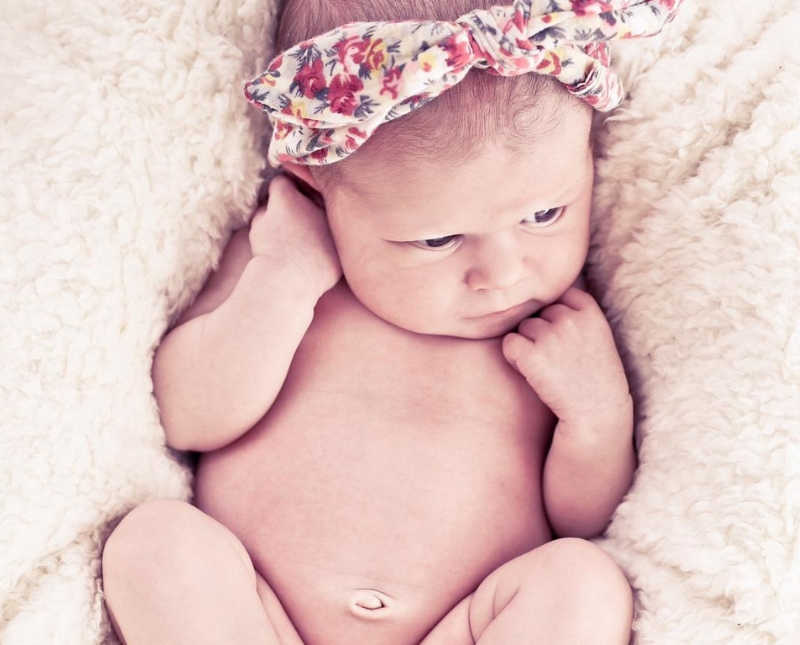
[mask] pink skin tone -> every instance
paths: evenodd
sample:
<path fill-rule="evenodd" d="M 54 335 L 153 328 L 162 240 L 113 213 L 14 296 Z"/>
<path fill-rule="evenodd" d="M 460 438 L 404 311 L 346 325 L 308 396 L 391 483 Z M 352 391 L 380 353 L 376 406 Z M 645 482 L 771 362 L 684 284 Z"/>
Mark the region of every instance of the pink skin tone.
<path fill-rule="evenodd" d="M 340 185 L 324 194 L 328 224 L 347 284 L 357 299 L 377 316 L 404 329 L 418 333 L 484 339 L 505 335 L 502 346 L 505 358 L 524 375 L 540 397 L 559 418 L 577 422 L 596 417 L 598 410 L 608 408 L 609 414 L 628 401 L 628 385 L 607 322 L 595 300 L 576 286 L 587 255 L 594 164 L 589 144 L 590 112 L 576 107 L 561 111 L 561 122 L 538 137 L 524 154 L 511 152 L 499 146 L 487 147 L 464 164 L 448 169 L 445 182 L 440 169 L 426 166 L 395 171 L 377 180 L 370 166 L 363 177 L 349 168 L 359 186 Z M 307 167 L 287 162 L 286 169 L 323 193 Z"/>
<path fill-rule="evenodd" d="M 498 336 L 514 328 L 519 321 L 551 303 L 569 288 L 581 272 L 588 248 L 593 169 L 589 140 L 590 117 L 584 109 L 565 109 L 561 123 L 535 140 L 523 156 L 493 145 L 463 164 L 443 170 L 442 165 L 385 173 L 385 178 L 362 180 L 355 165 L 356 188 L 338 187 L 324 195 L 329 225 L 349 287 L 362 304 L 384 320 L 414 332 L 478 339 Z M 442 247 L 425 249 L 413 242 L 454 235 L 458 237 Z M 534 214 L 565 206 L 566 210 L 550 222 L 533 223 Z M 307 167 L 286 163 L 287 169 L 318 188 Z M 522 305 L 506 315 L 490 317 L 484 315 Z"/>
<path fill-rule="evenodd" d="M 632 610 L 631 589 L 615 563 L 589 542 L 570 538 L 599 535 L 630 484 L 636 460 L 632 445 L 632 408 L 625 375 L 604 313 L 579 280 L 588 249 L 593 165 L 589 141 L 590 111 L 563 108 L 558 125 L 542 132 L 523 154 L 489 146 L 460 166 L 423 166 L 377 179 L 386 167 L 355 155 L 357 186 L 326 191 L 322 211 L 284 176 L 270 184 L 270 201 L 230 243 L 217 273 L 158 350 L 153 377 L 170 445 L 218 453 L 202 456 L 195 482 L 196 506 L 163 499 L 133 510 L 110 537 L 103 555 L 104 585 L 117 633 L 126 628 L 127 642 L 231 642 L 301 644 L 296 625 L 315 642 L 367 642 L 351 634 L 375 634 L 370 642 L 413 642 L 435 645 L 541 642 L 628 643 Z M 286 169 L 320 190 L 308 167 L 286 164 Z M 391 407 L 399 402 L 414 418 L 399 425 Z M 453 535 L 474 536 L 453 554 Z M 431 369 L 431 355 L 453 375 Z M 212 391 L 217 402 L 195 412 Z M 291 576 L 303 571 L 306 579 L 293 586 Z M 342 616 L 345 599 L 356 621 Z M 420 450 L 429 433 L 434 450 Z M 365 385 L 370 387 L 370 405 L 363 406 Z M 303 518 L 304 534 L 295 533 L 297 518 Z M 411 501 L 423 490 L 432 499 Z"/>

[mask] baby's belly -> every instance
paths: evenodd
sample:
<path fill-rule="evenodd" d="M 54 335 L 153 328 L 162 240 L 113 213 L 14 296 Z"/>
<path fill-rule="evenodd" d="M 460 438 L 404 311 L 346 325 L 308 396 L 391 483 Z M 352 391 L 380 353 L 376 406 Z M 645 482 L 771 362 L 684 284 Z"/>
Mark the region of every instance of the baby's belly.
<path fill-rule="evenodd" d="M 283 390 L 268 414 L 245 436 L 225 448 L 201 456 L 195 484 L 195 504 L 238 534 L 259 572 L 269 582 L 307 645 L 417 643 L 452 606 L 472 591 L 488 573 L 506 561 L 551 539 L 541 501 L 541 470 L 553 423 L 552 415 L 503 361 L 496 342 L 443 340 L 417 345 L 412 336 L 368 320 L 354 336 L 352 321 L 323 308 L 299 348 Z M 368 611 L 354 605 L 359 598 L 381 598 L 386 607 Z M 370 350 L 370 338 L 381 351 L 393 350 L 391 364 Z M 436 365 L 447 356 L 446 374 L 436 373 Z M 335 350 L 328 351 L 318 342 L 323 336 Z M 419 360 L 432 361 L 420 371 Z M 363 595 L 364 588 L 380 593 Z"/>

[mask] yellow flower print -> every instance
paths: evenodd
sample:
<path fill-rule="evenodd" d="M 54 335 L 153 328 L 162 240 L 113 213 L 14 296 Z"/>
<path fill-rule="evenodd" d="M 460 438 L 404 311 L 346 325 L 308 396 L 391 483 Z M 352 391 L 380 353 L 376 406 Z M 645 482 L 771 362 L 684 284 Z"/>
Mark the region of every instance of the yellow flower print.
<path fill-rule="evenodd" d="M 386 52 L 386 46 L 384 41 L 379 38 L 371 42 L 365 54 L 365 60 L 370 72 L 371 78 L 374 74 L 374 72 L 385 67 L 388 61 L 388 56 Z"/>
<path fill-rule="evenodd" d="M 304 119 L 309 117 L 306 111 L 307 103 L 301 99 L 293 99 L 289 107 L 289 113 L 299 118 Z"/>
<path fill-rule="evenodd" d="M 439 60 L 436 54 L 436 50 L 432 48 L 421 53 L 417 59 L 419 66 L 424 72 L 430 72 L 437 67 Z"/>

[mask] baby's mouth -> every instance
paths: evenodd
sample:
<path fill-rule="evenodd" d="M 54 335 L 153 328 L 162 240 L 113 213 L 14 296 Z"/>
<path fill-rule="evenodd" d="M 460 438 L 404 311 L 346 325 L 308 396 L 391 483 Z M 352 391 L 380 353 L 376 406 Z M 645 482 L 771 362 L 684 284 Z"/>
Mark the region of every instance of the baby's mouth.
<path fill-rule="evenodd" d="M 486 313 L 480 315 L 467 317 L 470 319 L 476 320 L 481 319 L 504 318 L 509 317 L 522 313 L 526 309 L 530 307 L 531 300 L 527 300 L 506 309 Z"/>

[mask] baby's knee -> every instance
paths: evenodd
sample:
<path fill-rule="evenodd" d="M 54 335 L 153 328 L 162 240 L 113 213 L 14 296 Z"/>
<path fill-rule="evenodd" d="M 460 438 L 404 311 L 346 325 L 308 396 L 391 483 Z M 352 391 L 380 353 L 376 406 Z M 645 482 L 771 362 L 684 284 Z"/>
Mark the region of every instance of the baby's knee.
<path fill-rule="evenodd" d="M 588 540 L 577 538 L 560 538 L 553 541 L 544 546 L 550 551 L 549 555 L 554 567 L 567 574 L 572 581 L 584 583 L 591 579 L 592 584 L 602 588 L 606 591 L 614 590 L 618 592 L 629 593 L 630 589 L 626 577 L 615 561 L 603 550 Z"/>
<path fill-rule="evenodd" d="M 609 630 L 629 635 L 633 614 L 633 593 L 625 574 L 609 555 L 589 541 L 578 538 L 562 538 L 548 543 L 548 574 L 555 593 L 560 593 L 573 606 L 572 615 L 583 616 L 586 621 L 594 623 L 599 629 L 607 623 Z M 528 579 L 525 584 L 538 584 L 534 579 Z M 628 643 L 627 637 L 622 642 Z"/>
<path fill-rule="evenodd" d="M 215 559 L 237 557 L 254 576 L 251 560 L 246 551 L 235 536 L 224 526 L 192 505 L 179 500 L 160 499 L 147 502 L 136 507 L 125 516 L 106 541 L 102 556 L 103 578 L 111 576 L 137 577 L 160 576 L 194 570 L 202 563 L 210 564 Z"/>

